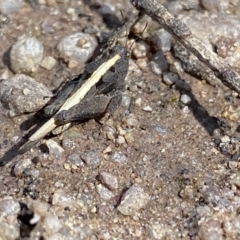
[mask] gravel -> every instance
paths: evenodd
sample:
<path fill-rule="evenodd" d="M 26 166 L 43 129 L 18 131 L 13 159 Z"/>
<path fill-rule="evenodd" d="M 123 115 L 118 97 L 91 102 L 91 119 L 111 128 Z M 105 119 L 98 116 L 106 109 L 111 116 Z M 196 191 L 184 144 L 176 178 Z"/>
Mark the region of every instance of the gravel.
<path fill-rule="evenodd" d="M 150 48 L 136 59 L 131 57 L 123 104 L 114 114 L 73 126 L 60 135 L 51 137 L 61 150 L 46 151 L 42 146 L 46 140 L 40 141 L 40 148 L 35 148 L 23 155 L 15 154 L 22 137 L 37 126 L 39 119 L 31 114 L 9 118 L 2 102 L 0 106 L 0 158 L 7 163 L 0 166 L 0 238 L 13 240 L 18 239 L 197 239 L 238 239 L 240 235 L 239 228 L 239 178 L 239 96 L 224 86 L 187 51 L 178 46 L 173 38 L 147 17 L 132 31 L 141 35 L 141 42 Z M 1 46 L 0 76 L 10 82 L 12 76 L 17 77 L 10 67 L 10 50 L 20 36 L 35 36 L 44 46 L 44 58 L 38 64 L 36 72 L 27 72 L 38 82 L 53 90 L 66 80 L 81 73 L 86 62 L 76 61 L 73 57 L 79 46 L 74 45 L 72 55 L 62 61 L 60 54 L 56 47 L 65 37 L 84 32 L 90 34 L 93 39 L 108 30 L 103 19 L 112 14 L 111 19 L 122 19 L 120 9 L 124 9 L 124 15 L 130 16 L 135 12 L 129 1 L 121 0 L 117 4 L 113 1 L 96 1 L 40 0 L 38 1 L 25 1 L 20 9 L 12 14 L 0 16 Z M 201 1 L 192 0 L 161 1 L 175 12 L 177 17 L 184 20 L 198 38 L 209 48 L 239 70 L 239 16 L 240 10 L 235 1 L 205 1 L 205 8 Z M 20 102 L 24 106 L 35 100 L 40 88 L 34 84 L 33 96 Z M 190 106 L 184 106 L 180 99 L 183 94 L 190 96 L 192 100 Z M 42 64 L 50 56 L 57 61 L 48 71 L 49 61 L 43 69 Z M 22 90 L 33 84 L 27 83 L 18 93 L 28 94 L 28 90 Z M 136 40 L 131 39 L 126 45 L 134 47 Z M 142 111 L 145 106 L 151 106 L 152 112 Z M 19 216 L 27 218 L 27 227 Z M 153 65 L 155 54 L 159 57 Z M 148 21 L 147 30 L 142 31 Z M 20 85 L 20 81 L 10 88 Z M 210 135 L 215 128 L 214 136 Z M 55 159 L 56 154 L 60 157 Z"/>
<path fill-rule="evenodd" d="M 98 184 L 96 187 L 96 189 L 98 193 L 102 199 L 107 201 L 108 200 L 112 199 L 114 196 L 114 194 L 109 190 L 101 184 Z"/>
<path fill-rule="evenodd" d="M 182 103 L 187 104 L 191 102 L 191 98 L 186 94 L 182 94 L 184 95 L 181 95 L 180 99 Z"/>
<path fill-rule="evenodd" d="M 45 143 L 48 149 L 50 155 L 54 156 L 56 158 L 60 158 L 61 156 L 64 152 L 64 150 L 58 143 L 51 139 L 47 140 L 46 139 Z"/>
<path fill-rule="evenodd" d="M 140 41 L 136 43 L 134 48 L 133 49 L 132 53 L 134 57 L 138 59 L 139 58 L 141 58 L 146 57 L 150 49 L 150 46 L 143 41 Z"/>
<path fill-rule="evenodd" d="M 121 199 L 120 205 L 118 206 L 118 210 L 124 215 L 132 215 L 136 214 L 136 212 L 146 205 L 149 200 L 149 195 L 146 193 L 145 193 L 143 188 L 136 184 L 135 184 L 132 186 L 126 191 Z"/>
<path fill-rule="evenodd" d="M 59 52 L 61 57 L 67 62 L 69 63 L 69 67 L 72 68 L 76 66 L 80 63 L 84 63 L 91 58 L 97 46 L 97 43 L 95 38 L 88 34 L 87 34 L 80 32 L 66 37 L 61 40 L 58 45 L 57 48 Z"/>
<path fill-rule="evenodd" d="M 47 70 L 52 70 L 55 66 L 57 63 L 56 59 L 50 56 L 46 56 L 48 57 L 45 57 L 42 61 L 40 65 L 41 67 Z"/>
<path fill-rule="evenodd" d="M 42 44 L 39 40 L 34 37 L 28 37 L 24 35 L 18 39 L 18 40 L 12 47 L 10 54 L 11 68 L 15 73 L 18 73 L 31 74 L 37 71 L 42 59 L 44 49 Z"/>
<path fill-rule="evenodd" d="M 30 167 L 32 163 L 31 159 L 22 159 L 22 160 L 17 162 L 17 163 L 14 167 L 14 171 L 13 171 L 16 177 L 18 177 L 22 176 L 23 173 L 26 168 Z"/>
<path fill-rule="evenodd" d="M 82 160 L 89 166 L 93 168 L 97 168 L 100 165 L 101 161 L 98 151 L 92 150 L 86 150 L 81 156 Z"/>
<path fill-rule="evenodd" d="M 163 75 L 163 79 L 164 83 L 168 84 L 166 85 L 171 85 L 175 83 L 176 83 L 176 82 L 178 79 L 178 75 L 174 73 L 170 72 L 168 73 L 167 73 Z"/>
<path fill-rule="evenodd" d="M 171 34 L 169 34 L 166 30 L 162 29 L 161 29 L 155 33 L 151 39 L 151 41 L 154 45 L 156 49 L 162 51 L 162 52 L 166 52 L 170 51 L 172 45 L 171 44 Z"/>
<path fill-rule="evenodd" d="M 111 159 L 109 160 L 115 163 L 124 164 L 127 162 L 127 157 L 124 153 L 120 152 L 115 152 L 111 154 L 109 159 Z"/>
<path fill-rule="evenodd" d="M 168 64 L 164 55 L 161 51 L 159 51 L 153 55 L 152 60 L 151 62 L 150 60 L 150 64 L 152 72 L 158 75 L 160 75 L 164 73 L 168 68 Z"/>
<path fill-rule="evenodd" d="M 105 185 L 109 190 L 117 190 L 118 188 L 118 181 L 117 177 L 116 177 L 110 173 L 105 172 L 101 172 L 99 178 L 100 176 L 100 180 L 104 186 Z"/>

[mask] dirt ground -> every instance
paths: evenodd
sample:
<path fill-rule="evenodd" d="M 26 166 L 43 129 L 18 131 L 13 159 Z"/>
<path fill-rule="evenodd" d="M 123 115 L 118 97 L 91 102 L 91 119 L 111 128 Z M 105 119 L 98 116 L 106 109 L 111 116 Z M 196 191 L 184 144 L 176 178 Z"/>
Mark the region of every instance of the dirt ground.
<path fill-rule="evenodd" d="M 1 106 L 0 115 L 0 154 L 2 165 L 0 169 L 0 204 L 1 218 L 0 227 L 1 239 L 240 239 L 239 198 L 239 164 L 237 155 L 223 148 L 234 141 L 227 138 L 236 131 L 238 121 L 221 121 L 222 111 L 231 105 L 234 109 L 240 104 L 237 95 L 219 82 L 214 86 L 198 79 L 185 72 L 178 73 L 191 88 L 186 94 L 191 97 L 191 103 L 185 106 L 180 99 L 182 92 L 175 86 L 169 86 L 164 83 L 161 75 L 155 75 L 148 65 L 141 73 L 141 80 L 127 78 L 129 86 L 124 94 L 124 104 L 112 115 L 78 125 L 57 136 L 49 138 L 55 141 L 61 150 L 49 150 L 44 140 L 24 155 L 16 155 L 19 139 L 28 132 L 28 128 L 36 119 L 26 122 L 32 115 L 28 114 L 13 118 L 6 116 L 6 112 Z M 91 5 L 93 1 L 47 1 L 48 4 L 39 5 L 34 1 L 27 1 L 19 11 L 7 15 L 1 26 L 0 68 L 4 71 L 9 68 L 9 51 L 19 36 L 26 34 L 36 37 L 44 45 L 44 56 L 50 55 L 58 60 L 58 65 L 49 71 L 40 67 L 33 77 L 38 81 L 43 83 L 52 90 L 68 77 L 82 72 L 84 65 L 70 69 L 59 57 L 56 46 L 63 37 L 87 29 L 95 28 L 97 32 L 109 31 L 99 11 Z M 148 199 L 139 207 L 127 214 L 123 214 L 119 209 L 123 200 L 123 196 L 133 186 L 137 186 L 142 192 L 128 196 L 133 201 Z M 121 20 L 121 14 L 119 10 L 123 9 L 123 15 L 130 16 L 134 9 L 128 0 L 115 1 L 94 1 L 102 6 L 107 3 L 114 7 L 114 11 Z M 4 214 L 4 199 L 13 199 L 14 203 L 21 203 L 21 214 L 12 210 L 6 210 L 11 218 Z M 117 178 L 118 186 L 109 190 L 99 176 L 105 172 L 111 174 L 112 180 Z M 70 8 L 90 16 L 74 18 L 69 12 Z M 42 23 L 55 27 L 53 32 L 42 33 Z M 148 17 L 148 29 L 157 27 Z M 33 216 L 37 223 L 31 225 L 29 221 Z M 173 56 L 171 51 L 164 56 Z M 9 76 L 15 75 L 9 70 Z M 152 32 L 147 31 L 148 38 Z M 225 132 L 220 134 L 222 128 Z"/>

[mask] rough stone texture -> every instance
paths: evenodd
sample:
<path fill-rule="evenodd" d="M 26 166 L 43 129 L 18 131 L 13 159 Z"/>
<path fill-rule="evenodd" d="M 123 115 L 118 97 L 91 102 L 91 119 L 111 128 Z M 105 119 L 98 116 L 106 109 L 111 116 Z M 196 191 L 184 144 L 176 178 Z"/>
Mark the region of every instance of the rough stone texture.
<path fill-rule="evenodd" d="M 36 81 L 34 79 L 23 74 L 18 74 L 11 78 L 0 81 L 0 101 L 4 108 L 9 111 L 9 115 L 12 117 L 20 115 L 24 113 L 28 113 L 37 111 L 43 107 L 49 100 L 52 96 L 51 91 L 45 86 L 41 83 Z"/>
<path fill-rule="evenodd" d="M 108 188 L 111 190 L 116 190 L 118 187 L 118 179 L 116 177 L 109 173 L 105 172 L 101 172 L 100 175 L 100 179 L 103 184 Z"/>
<path fill-rule="evenodd" d="M 133 215 L 140 209 L 144 206 L 146 205 L 149 200 L 149 195 L 146 193 L 144 191 L 139 185 L 135 184 L 129 188 L 124 194 L 122 198 L 119 207 L 118 205 L 118 210 L 124 215 Z"/>
<path fill-rule="evenodd" d="M 74 34 L 66 37 L 62 39 L 60 43 L 58 44 L 57 48 L 60 53 L 61 57 L 67 62 L 70 61 L 74 61 L 77 63 L 84 63 L 92 56 L 97 45 L 96 39 L 91 36 L 91 35 L 79 32 L 79 33 Z"/>
<path fill-rule="evenodd" d="M 44 49 L 42 44 L 39 40 L 34 37 L 28 37 L 24 35 L 18 39 L 18 40 L 12 47 L 10 54 L 11 68 L 15 73 L 21 73 L 30 74 L 36 72 L 42 59 Z"/>
<path fill-rule="evenodd" d="M 92 166 L 90 167 L 96 168 L 100 165 L 101 161 L 100 157 L 98 152 L 93 150 L 86 150 L 81 156 L 81 157 L 85 163 L 89 166 Z"/>
<path fill-rule="evenodd" d="M 12 13 L 18 11 L 22 8 L 23 4 L 23 1 L 21 0 L 0 0 L 0 12 L 3 14 L 7 14 Z"/>

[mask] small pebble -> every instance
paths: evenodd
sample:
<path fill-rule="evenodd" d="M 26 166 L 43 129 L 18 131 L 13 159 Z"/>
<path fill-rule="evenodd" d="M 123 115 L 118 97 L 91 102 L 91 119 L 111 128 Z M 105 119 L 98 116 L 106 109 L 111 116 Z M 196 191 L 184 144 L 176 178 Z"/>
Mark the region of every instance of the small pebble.
<path fill-rule="evenodd" d="M 136 60 L 136 63 L 139 68 L 139 69 L 144 70 L 146 70 L 148 66 L 148 63 L 147 58 L 140 58 Z"/>
<path fill-rule="evenodd" d="M 184 94 L 182 94 L 180 98 L 181 102 L 185 104 L 186 104 L 190 103 L 191 99 L 188 95 Z"/>
<path fill-rule="evenodd" d="M 19 11 L 22 8 L 23 4 L 23 0 L 0 0 L 0 12 L 3 14 L 7 14 Z"/>
<path fill-rule="evenodd" d="M 204 222 L 200 223 L 199 229 L 198 231 L 198 235 L 200 238 L 201 239 L 208 240 L 206 239 L 217 240 L 222 239 L 223 233 L 222 225 L 220 221 L 213 219 L 206 219 Z"/>
<path fill-rule="evenodd" d="M 156 33 L 151 40 L 153 41 L 154 45 L 155 46 L 156 46 L 158 50 L 160 50 L 164 52 L 166 52 L 170 51 L 171 47 L 171 34 L 169 34 L 166 30 L 162 29 L 161 29 L 157 32 Z"/>
<path fill-rule="evenodd" d="M 105 185 L 108 189 L 113 191 L 117 189 L 118 187 L 118 181 L 117 177 L 116 177 L 113 175 L 109 173 L 105 172 L 101 172 L 100 175 L 100 179 L 103 185 Z"/>
<path fill-rule="evenodd" d="M 56 59 L 52 58 L 54 57 L 48 56 L 46 57 L 42 60 L 42 61 L 40 65 L 41 67 L 47 70 L 52 70 L 56 64 L 57 63 Z"/>
<path fill-rule="evenodd" d="M 15 200 L 12 198 L 7 198 L 0 200 L 0 216 L 1 218 L 7 216 L 11 214 L 17 215 L 20 211 L 20 207 L 19 202 Z"/>
<path fill-rule="evenodd" d="M 58 143 L 51 139 L 47 140 L 46 139 L 45 143 L 48 148 L 49 152 L 49 154 L 54 156 L 55 158 L 59 158 L 65 150 L 61 147 Z"/>
<path fill-rule="evenodd" d="M 136 59 L 146 57 L 148 52 L 149 52 L 150 48 L 150 46 L 143 41 L 140 41 L 136 43 L 134 48 L 132 52 L 134 56 Z"/>
<path fill-rule="evenodd" d="M 48 22 L 44 21 L 41 26 L 42 28 L 42 34 L 47 34 L 55 32 L 54 31 L 54 27 L 50 24 Z"/>
<path fill-rule="evenodd" d="M 147 112 L 152 112 L 152 107 L 151 106 L 147 106 L 142 109 Z"/>
<path fill-rule="evenodd" d="M 0 74 L 0 78 L 1 80 L 3 79 L 6 80 L 4 79 L 9 79 L 10 77 L 9 69 L 7 68 L 5 68 L 1 70 Z"/>
<path fill-rule="evenodd" d="M 146 229 L 149 234 L 151 238 L 152 239 L 156 240 L 167 239 L 173 239 L 172 236 L 173 238 L 172 230 L 171 226 L 163 224 L 157 222 L 152 224 L 151 224 L 147 226 L 146 225 Z"/>
<path fill-rule="evenodd" d="M 71 171 L 72 170 L 71 165 L 70 163 L 66 163 L 66 161 L 63 165 L 63 166 L 66 171 Z"/>
<path fill-rule="evenodd" d="M 108 200 L 112 199 L 114 196 L 114 194 L 109 190 L 101 184 L 98 184 L 96 188 L 98 193 L 102 199 L 107 201 Z"/>
<path fill-rule="evenodd" d="M 3 106 L 9 110 L 9 116 L 14 117 L 26 113 L 35 112 L 42 108 L 49 101 L 52 96 L 52 92 L 44 85 L 42 83 L 38 82 L 34 79 L 23 74 L 18 74 L 13 77 L 9 79 L 0 81 L 0 100 Z"/>
<path fill-rule="evenodd" d="M 127 157 L 124 153 L 120 152 L 115 152 L 111 154 L 109 159 L 111 159 L 109 160 L 115 163 L 125 164 L 127 160 Z"/>
<path fill-rule="evenodd" d="M 135 105 L 139 107 L 141 107 L 142 101 L 142 99 L 141 98 L 137 98 L 135 101 Z"/>
<path fill-rule="evenodd" d="M 171 85 L 175 83 L 178 79 L 178 75 L 174 73 L 170 72 L 163 75 L 163 80 L 167 85 Z"/>
<path fill-rule="evenodd" d="M 125 123 L 128 128 L 130 128 L 137 127 L 138 125 L 138 120 L 137 120 L 135 115 L 133 114 L 129 114 L 127 117 L 122 119 L 122 122 Z"/>
<path fill-rule="evenodd" d="M 71 166 L 76 166 L 77 168 L 79 167 L 83 167 L 84 165 L 83 161 L 82 160 L 78 154 L 71 154 L 70 156 L 69 154 L 68 161 L 69 162 Z"/>
<path fill-rule="evenodd" d="M 158 124 L 151 124 L 149 127 L 159 133 L 160 133 L 160 134 L 169 132 L 169 129 L 166 127 L 162 125 Z"/>
<path fill-rule="evenodd" d="M 68 64 L 68 68 L 71 69 L 72 69 L 78 66 L 79 64 L 79 62 L 75 60 L 70 59 L 72 60 L 69 60 Z"/>
<path fill-rule="evenodd" d="M 118 210 L 124 215 L 133 215 L 140 209 L 144 206 L 146 205 L 150 198 L 148 194 L 144 192 L 144 189 L 137 184 L 133 184 L 124 194 L 122 198 L 119 207 L 118 205 Z"/>
<path fill-rule="evenodd" d="M 106 14 L 113 14 L 115 10 L 115 7 L 113 5 L 109 4 L 106 4 L 102 5 L 100 9 L 97 11 L 103 15 Z"/>
<path fill-rule="evenodd" d="M 124 144 L 125 142 L 126 144 L 125 139 L 124 137 L 119 135 L 117 139 L 116 138 L 116 142 L 120 145 Z"/>
<path fill-rule="evenodd" d="M 96 168 L 100 165 L 101 161 L 99 154 L 96 150 L 86 150 L 81 156 L 81 157 L 85 163 L 89 166 L 94 167 L 92 168 Z"/>
<path fill-rule="evenodd" d="M 33 162 L 29 159 L 24 159 L 19 161 L 18 161 L 16 165 L 14 167 L 14 172 L 15 176 L 20 177 L 26 168 L 30 167 L 30 166 L 32 163 Z"/>
<path fill-rule="evenodd" d="M 151 62 L 150 63 L 151 68 L 153 72 L 154 73 L 158 75 L 160 75 L 165 71 L 168 69 L 168 64 L 164 55 L 161 51 L 158 51 L 158 52 L 154 54 Z"/>
<path fill-rule="evenodd" d="M 127 143 L 134 143 L 135 138 L 134 137 L 132 133 L 131 132 L 127 132 L 124 136 L 125 139 Z"/>
<path fill-rule="evenodd" d="M 61 206 L 63 208 L 68 207 L 72 207 L 74 205 L 74 201 L 73 201 L 71 196 L 68 195 L 65 191 L 61 189 L 56 189 L 52 197 L 52 204 L 54 205 Z"/>
<path fill-rule="evenodd" d="M 226 135 L 222 137 L 221 140 L 222 143 L 226 143 L 230 142 L 230 137 Z"/>
<path fill-rule="evenodd" d="M 112 152 L 112 150 L 111 146 L 107 146 L 103 151 L 104 155 L 105 154 Z"/>
<path fill-rule="evenodd" d="M 43 51 L 44 49 L 42 43 L 34 37 L 28 37 L 24 35 L 18 39 L 18 40 L 12 47 L 10 54 L 11 68 L 15 73 L 20 73 L 31 74 L 37 71 L 38 68 L 43 56 Z"/>
<path fill-rule="evenodd" d="M 97 46 L 97 42 L 95 38 L 88 34 L 87 34 L 80 32 L 66 37 L 61 40 L 58 45 L 57 48 L 61 56 L 66 62 L 73 61 L 80 63 L 84 63 L 91 58 Z"/>

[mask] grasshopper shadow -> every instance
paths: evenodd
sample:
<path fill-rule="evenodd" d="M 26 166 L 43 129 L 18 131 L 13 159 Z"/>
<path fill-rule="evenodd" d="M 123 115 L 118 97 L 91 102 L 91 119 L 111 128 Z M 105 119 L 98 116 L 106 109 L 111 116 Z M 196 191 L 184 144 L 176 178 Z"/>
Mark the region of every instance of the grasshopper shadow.
<path fill-rule="evenodd" d="M 45 123 L 46 119 L 42 118 L 39 117 L 39 113 L 36 113 L 33 115 L 25 121 L 20 125 L 20 130 L 23 131 L 28 131 L 31 127 L 31 130 L 22 137 L 21 136 L 21 140 L 12 146 L 9 150 L 5 152 L 2 158 L 0 158 L 0 167 L 4 167 L 5 165 L 11 161 L 18 155 L 19 155 L 19 149 L 37 129 Z"/>

